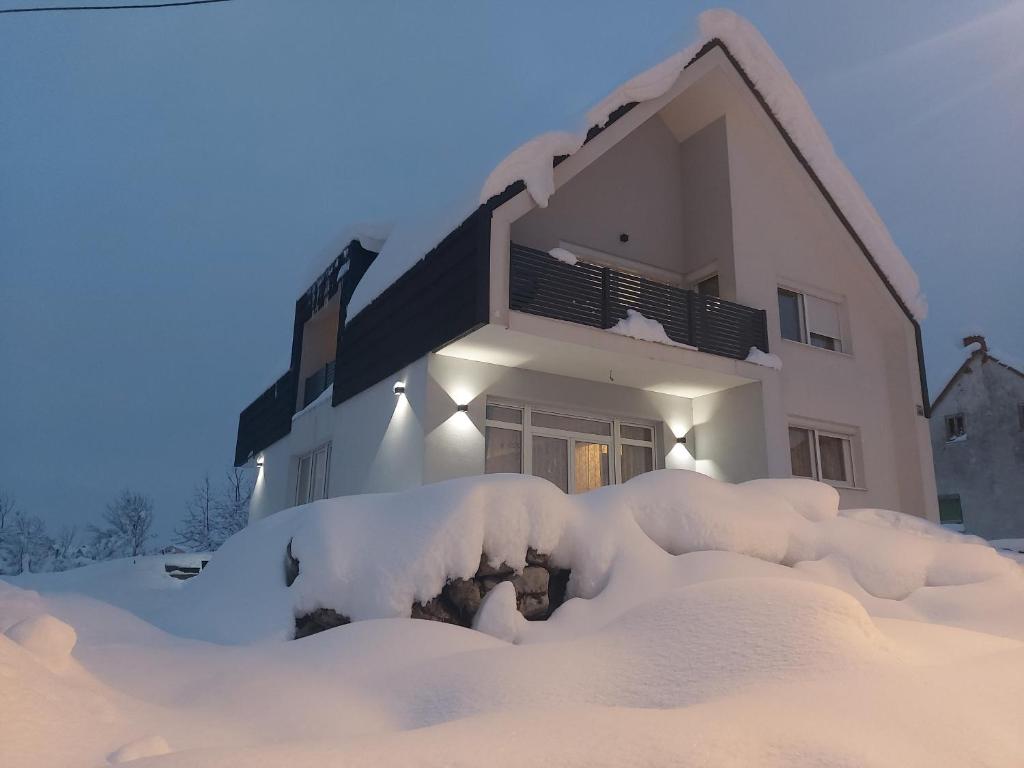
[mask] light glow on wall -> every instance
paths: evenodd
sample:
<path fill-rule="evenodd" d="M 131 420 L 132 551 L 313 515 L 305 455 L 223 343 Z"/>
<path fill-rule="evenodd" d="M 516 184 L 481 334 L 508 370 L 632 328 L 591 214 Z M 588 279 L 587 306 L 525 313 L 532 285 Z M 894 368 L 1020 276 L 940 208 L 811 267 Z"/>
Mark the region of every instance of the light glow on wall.
<path fill-rule="evenodd" d="M 664 436 L 666 445 L 669 449 L 665 456 L 665 468 L 696 470 L 693 427 L 688 424 L 688 420 L 674 416 L 664 416 L 667 432 Z M 686 444 L 677 441 L 681 438 L 686 439 Z"/>

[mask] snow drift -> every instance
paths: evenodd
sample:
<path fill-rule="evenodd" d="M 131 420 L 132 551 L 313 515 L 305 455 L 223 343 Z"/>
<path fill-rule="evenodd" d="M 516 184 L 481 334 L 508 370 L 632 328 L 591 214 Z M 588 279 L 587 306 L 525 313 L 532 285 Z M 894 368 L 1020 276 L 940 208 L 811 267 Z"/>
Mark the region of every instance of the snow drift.
<path fill-rule="evenodd" d="M 666 469 L 587 494 L 569 497 L 544 480 L 513 475 L 466 478 L 399 493 L 332 499 L 275 514 L 229 539 L 204 572 L 186 583 L 162 576 L 154 559 L 125 560 L 58 574 L 24 575 L 0 587 L 0 734 L 5 765 L 88 766 L 131 760 L 154 766 L 479 765 L 518 766 L 538 758 L 557 765 L 870 766 L 1017 766 L 1023 745 L 1017 720 L 1024 689 L 1024 570 L 983 543 L 891 511 L 839 509 L 834 488 L 805 480 L 759 480 L 732 486 L 692 472 Z M 511 580 L 487 592 L 470 628 L 410 619 L 411 607 L 488 564 L 525 571 L 540 553 L 569 572 L 568 599 L 544 621 L 525 621 Z M 294 642 L 295 618 L 315 608 L 331 608 L 354 621 Z M 289 587 L 286 569 L 288 547 L 299 566 Z"/>
<path fill-rule="evenodd" d="M 774 575 L 815 575 L 834 586 L 843 585 L 856 599 L 893 601 L 892 611 L 908 617 L 919 610 L 900 603 L 922 589 L 965 586 L 1002 578 L 1019 581 L 1017 566 L 980 541 L 953 535 L 923 520 L 872 510 L 839 511 L 835 489 L 809 480 L 760 480 L 734 485 L 684 470 L 661 470 L 580 496 L 567 496 L 545 480 L 517 475 L 494 475 L 449 481 L 405 492 L 329 499 L 279 513 L 231 538 L 201 576 L 192 580 L 182 591 L 214 619 L 204 622 L 205 635 L 220 642 L 243 642 L 261 637 L 288 638 L 297 617 L 327 608 L 354 620 L 409 617 L 412 604 L 429 602 L 452 580 L 473 578 L 483 558 L 494 566 L 502 562 L 521 573 L 529 550 L 547 554 L 555 567 L 570 569 L 569 600 L 543 627 L 533 622 L 521 626 L 523 639 L 605 623 L 645 598 L 682 584 L 674 556 L 699 552 L 732 553 L 779 566 Z M 289 587 L 284 576 L 284 556 L 288 548 L 299 564 L 299 575 Z"/>

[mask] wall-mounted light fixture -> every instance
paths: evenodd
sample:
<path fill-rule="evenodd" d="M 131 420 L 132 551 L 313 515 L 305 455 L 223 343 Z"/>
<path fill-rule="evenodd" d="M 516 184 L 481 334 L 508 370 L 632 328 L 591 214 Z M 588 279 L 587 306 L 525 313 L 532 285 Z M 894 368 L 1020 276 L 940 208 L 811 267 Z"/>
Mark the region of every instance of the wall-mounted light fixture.
<path fill-rule="evenodd" d="M 469 406 L 468 404 L 458 404 L 457 407 L 457 411 L 460 412 L 468 412 Z"/>
<path fill-rule="evenodd" d="M 676 438 L 676 442 L 677 444 L 686 445 L 687 441 L 687 439 L 685 436 L 681 436 Z"/>
<path fill-rule="evenodd" d="M 262 469 L 264 465 L 264 457 L 261 453 L 255 460 L 255 465 L 257 469 Z"/>
<path fill-rule="evenodd" d="M 395 395 L 401 395 L 405 393 L 406 389 L 404 382 L 395 382 L 393 389 Z"/>

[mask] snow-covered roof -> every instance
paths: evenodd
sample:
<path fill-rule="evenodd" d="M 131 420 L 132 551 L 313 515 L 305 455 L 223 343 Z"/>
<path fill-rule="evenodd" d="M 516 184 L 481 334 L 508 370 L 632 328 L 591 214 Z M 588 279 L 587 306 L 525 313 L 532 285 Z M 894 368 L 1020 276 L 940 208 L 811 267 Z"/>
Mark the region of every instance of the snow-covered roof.
<path fill-rule="evenodd" d="M 344 228 L 310 259 L 302 276 L 299 290 L 305 291 L 319 278 L 345 248 L 355 241 L 368 251 L 379 253 L 394 227 L 390 222 L 357 222 Z"/>
<path fill-rule="evenodd" d="M 580 126 L 604 126 L 617 108 L 658 98 L 668 91 L 685 68 L 705 45 L 720 40 L 749 80 L 864 245 L 868 253 L 913 318 L 922 320 L 928 312 L 917 276 L 894 241 L 873 205 L 835 152 L 825 132 L 793 78 L 755 27 L 743 18 L 727 10 L 709 10 L 698 16 L 699 40 L 616 88 L 587 112 Z M 554 130 L 535 137 L 512 151 L 488 174 L 475 201 L 466 200 L 433 217 L 420 216 L 417 220 L 398 225 L 384 244 L 379 256 L 366 274 L 350 300 L 348 318 L 353 317 L 424 256 L 476 208 L 521 180 L 537 205 L 544 207 L 554 190 L 553 162 L 556 157 L 575 153 L 586 141 L 587 131 Z"/>

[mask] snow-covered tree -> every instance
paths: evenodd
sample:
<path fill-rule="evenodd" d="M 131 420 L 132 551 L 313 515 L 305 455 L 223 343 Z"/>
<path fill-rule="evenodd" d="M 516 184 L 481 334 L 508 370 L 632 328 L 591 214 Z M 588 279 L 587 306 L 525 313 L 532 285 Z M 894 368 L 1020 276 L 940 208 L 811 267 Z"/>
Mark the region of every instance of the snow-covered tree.
<path fill-rule="evenodd" d="M 64 571 L 87 564 L 90 560 L 83 552 L 83 548 L 78 541 L 78 528 L 74 525 L 65 525 L 52 541 L 51 571 Z"/>
<path fill-rule="evenodd" d="M 15 575 L 25 572 L 37 572 L 50 570 L 52 554 L 53 542 L 47 533 L 45 522 L 37 516 L 27 514 L 19 510 L 14 510 L 0 530 L 0 572 L 9 575 Z"/>
<path fill-rule="evenodd" d="M 154 517 L 152 499 L 146 495 L 126 489 L 113 501 L 109 504 L 103 518 L 106 523 L 105 527 L 89 526 L 95 558 L 100 560 L 140 555 L 144 553 L 146 543 L 152 536 L 151 529 Z"/>
<path fill-rule="evenodd" d="M 215 497 L 209 476 L 207 475 L 195 486 L 191 497 L 186 503 L 186 512 L 181 526 L 175 529 L 175 543 L 188 551 L 197 552 L 209 551 L 215 548 L 215 532 L 218 501 Z"/>
<path fill-rule="evenodd" d="M 248 522 L 249 505 L 254 486 L 254 481 L 246 470 L 236 467 L 227 471 L 224 485 L 217 499 L 215 534 L 214 541 L 218 547 L 231 536 L 244 528 Z"/>

